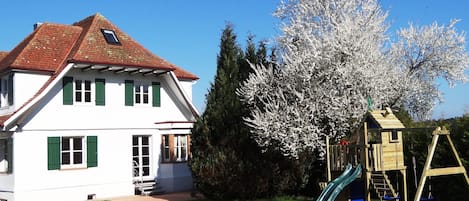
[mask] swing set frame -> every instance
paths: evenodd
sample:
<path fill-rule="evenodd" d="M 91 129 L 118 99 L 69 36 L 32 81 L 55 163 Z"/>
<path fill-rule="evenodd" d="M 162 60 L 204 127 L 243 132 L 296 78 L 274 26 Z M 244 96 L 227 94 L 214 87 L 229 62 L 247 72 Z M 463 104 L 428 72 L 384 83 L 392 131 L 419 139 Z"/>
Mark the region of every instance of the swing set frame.
<path fill-rule="evenodd" d="M 420 179 L 415 196 L 414 201 L 420 201 L 422 194 L 427 178 L 427 177 L 449 175 L 461 174 L 464 176 L 468 189 L 469 187 L 469 179 L 466 171 L 463 165 L 456 149 L 451 139 L 450 132 L 444 127 L 438 127 L 433 131 L 432 136 L 432 141 L 428 148 L 428 152 L 425 164 Z M 451 152 L 458 164 L 458 166 L 452 167 L 431 168 L 431 163 L 433 159 L 437 144 L 438 144 L 438 140 L 441 135 L 446 138 L 451 149 Z"/>

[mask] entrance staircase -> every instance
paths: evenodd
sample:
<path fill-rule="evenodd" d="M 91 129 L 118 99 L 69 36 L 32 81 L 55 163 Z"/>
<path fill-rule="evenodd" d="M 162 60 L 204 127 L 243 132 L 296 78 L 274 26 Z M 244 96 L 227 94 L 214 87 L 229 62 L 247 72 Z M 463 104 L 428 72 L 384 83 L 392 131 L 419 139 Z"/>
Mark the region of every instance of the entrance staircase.
<path fill-rule="evenodd" d="M 135 194 L 138 195 L 155 195 L 164 194 L 164 191 L 163 191 L 161 186 L 159 186 L 155 179 L 146 179 L 142 177 L 144 176 L 139 175 L 139 173 L 134 167 L 133 174 L 134 178 L 133 182 L 135 189 Z M 138 168 L 138 164 L 134 161 L 133 160 L 133 166 Z"/>
<path fill-rule="evenodd" d="M 150 179 L 148 180 L 138 180 L 134 181 L 134 183 L 136 194 L 145 195 L 156 195 L 163 194 L 164 192 L 162 189 L 154 179 Z"/>
<path fill-rule="evenodd" d="M 381 201 L 385 199 L 385 197 L 390 198 L 394 198 L 398 197 L 398 195 L 394 189 L 388 177 L 384 171 L 382 172 L 373 172 L 371 175 L 371 183 L 373 187 L 373 188 L 380 199 Z"/>

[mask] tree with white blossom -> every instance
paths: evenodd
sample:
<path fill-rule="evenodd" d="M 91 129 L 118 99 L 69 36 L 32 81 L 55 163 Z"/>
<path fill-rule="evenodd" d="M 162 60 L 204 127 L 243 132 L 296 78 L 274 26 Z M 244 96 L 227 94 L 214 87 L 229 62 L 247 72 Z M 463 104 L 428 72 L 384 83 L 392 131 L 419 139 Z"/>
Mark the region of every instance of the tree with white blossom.
<path fill-rule="evenodd" d="M 375 110 L 385 106 L 394 107 L 404 107 L 412 113 L 414 117 L 425 118 L 441 96 L 434 79 L 442 76 L 451 84 L 468 81 L 463 71 L 467 68 L 469 59 L 465 49 L 465 34 L 456 32 L 453 21 L 447 26 L 434 25 L 419 27 L 411 26 L 398 32 L 397 42 L 392 42 L 388 34 L 387 12 L 383 11 L 376 0 L 291 0 L 281 3 L 275 14 L 283 23 L 281 27 L 282 34 L 278 39 L 278 46 L 280 50 L 278 67 L 274 69 L 268 66 L 253 66 L 254 72 L 237 92 L 251 108 L 251 116 L 244 119 L 252 128 L 253 137 L 259 145 L 265 149 L 280 149 L 286 156 L 297 157 L 302 152 L 317 151 L 324 154 L 325 135 L 338 139 L 358 127 L 369 107 L 368 101 L 372 99 Z"/>
<path fill-rule="evenodd" d="M 436 22 L 428 26 L 416 27 L 412 25 L 409 27 L 398 31 L 398 41 L 392 45 L 389 55 L 393 66 L 401 70 L 401 76 L 403 85 L 399 89 L 403 95 L 396 104 L 402 104 L 412 115 L 415 119 L 420 120 L 428 119 L 436 103 L 442 101 L 442 95 L 438 88 L 436 78 L 442 78 L 446 80 L 451 87 L 460 82 L 467 82 L 468 79 L 464 71 L 468 69 L 469 59 L 465 47 L 466 43 L 465 38 L 465 33 L 458 33 L 454 27 L 458 20 L 452 20 L 448 26 L 438 25 Z"/>

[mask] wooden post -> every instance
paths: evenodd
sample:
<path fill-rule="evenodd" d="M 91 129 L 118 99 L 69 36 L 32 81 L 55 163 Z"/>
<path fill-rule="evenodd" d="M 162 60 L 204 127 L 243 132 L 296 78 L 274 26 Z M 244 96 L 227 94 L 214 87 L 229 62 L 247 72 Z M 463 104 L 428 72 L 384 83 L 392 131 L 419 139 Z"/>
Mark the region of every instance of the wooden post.
<path fill-rule="evenodd" d="M 459 167 L 463 167 L 464 168 L 464 167 L 459 156 L 455 147 L 450 137 L 449 132 L 448 135 L 446 135 L 448 141 L 452 150 L 454 156 L 458 163 Z M 463 174 L 465 178 L 467 186 L 469 187 L 469 178 L 466 171 L 464 170 L 466 169 L 464 169 Z"/>
<path fill-rule="evenodd" d="M 327 159 L 326 157 L 327 165 L 327 182 L 331 182 L 331 175 L 330 158 L 330 153 L 329 140 L 329 136 L 326 136 L 326 155 Z"/>
<path fill-rule="evenodd" d="M 365 177 L 366 176 L 365 180 L 365 184 L 364 189 L 365 187 L 365 193 L 364 197 L 366 201 L 371 201 L 371 193 L 370 188 L 371 184 L 370 180 L 371 182 L 371 172 L 366 171 Z"/>
<path fill-rule="evenodd" d="M 403 183 L 403 195 L 399 195 L 401 196 L 401 200 L 403 201 L 407 201 L 407 188 L 406 173 L 406 169 L 401 169 L 400 171 L 403 178 L 402 177 Z"/>
<path fill-rule="evenodd" d="M 364 133 L 363 141 L 362 143 L 365 148 L 364 151 L 365 169 L 365 180 L 364 185 L 365 199 L 366 201 L 370 201 L 371 200 L 370 191 L 371 172 L 369 164 L 369 154 L 368 133 L 367 124 L 365 121 L 363 127 L 364 131 L 363 135 Z"/>
<path fill-rule="evenodd" d="M 422 173 L 419 183 L 414 200 L 415 201 L 419 201 L 421 197 L 426 180 L 427 176 L 427 172 L 430 170 L 431 162 L 433 158 L 434 152 L 436 148 L 437 142 L 439 137 L 440 136 L 434 133 L 433 134 L 432 141 L 428 148 L 428 153 L 427 157 Z"/>
<path fill-rule="evenodd" d="M 369 160 L 369 152 L 368 154 L 369 149 L 368 140 L 368 135 L 367 124 L 368 123 L 364 122 L 364 132 L 363 145 L 365 148 L 364 158 L 365 162 L 365 169 L 368 173 L 370 171 Z"/>

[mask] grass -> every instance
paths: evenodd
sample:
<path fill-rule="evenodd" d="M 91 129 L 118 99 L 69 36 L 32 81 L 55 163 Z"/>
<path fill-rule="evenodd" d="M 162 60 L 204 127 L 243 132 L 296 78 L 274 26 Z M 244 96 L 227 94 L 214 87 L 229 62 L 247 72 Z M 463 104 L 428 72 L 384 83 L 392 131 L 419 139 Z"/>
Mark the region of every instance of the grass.
<path fill-rule="evenodd" d="M 269 199 L 260 199 L 255 201 L 309 201 L 313 200 L 312 198 L 300 197 L 283 196 L 281 197 L 277 197 Z"/>
<path fill-rule="evenodd" d="M 260 199 L 250 200 L 253 201 L 313 201 L 316 199 L 304 197 L 300 197 L 284 196 L 280 196 L 282 197 L 268 198 Z M 192 200 L 195 201 L 211 201 L 213 200 L 205 199 L 200 199 L 196 200 Z M 379 199 L 371 199 L 371 201 L 379 201 Z"/>
<path fill-rule="evenodd" d="M 301 197 L 287 196 L 279 196 L 281 197 L 270 198 L 266 198 L 251 200 L 252 201 L 312 201 L 315 199 L 305 197 Z M 196 200 L 193 201 L 211 201 L 213 200 L 205 199 L 200 199 Z"/>

